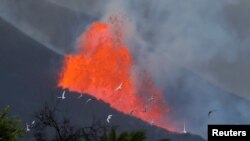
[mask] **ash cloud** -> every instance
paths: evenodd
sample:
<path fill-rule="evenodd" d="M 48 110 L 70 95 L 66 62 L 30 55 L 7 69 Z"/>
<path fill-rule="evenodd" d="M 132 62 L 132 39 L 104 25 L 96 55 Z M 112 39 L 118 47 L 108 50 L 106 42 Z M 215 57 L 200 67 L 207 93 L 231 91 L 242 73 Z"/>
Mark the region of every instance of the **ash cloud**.
<path fill-rule="evenodd" d="M 250 122 L 248 113 L 246 109 L 250 104 L 248 100 L 250 99 L 249 88 L 246 86 L 250 84 L 249 77 L 250 64 L 247 57 L 250 52 L 249 45 L 249 24 L 243 24 L 247 18 L 246 11 L 250 4 L 244 1 L 230 1 L 224 0 L 220 1 L 214 0 L 190 0 L 186 1 L 180 0 L 161 0 L 157 1 L 145 0 L 132 0 L 128 1 L 112 1 L 108 6 L 105 17 L 111 13 L 125 12 L 134 25 L 132 29 L 134 30 L 130 41 L 129 46 L 133 52 L 139 66 L 145 67 L 149 70 L 157 84 L 165 87 L 166 98 L 172 108 L 173 119 L 177 119 L 176 126 L 182 127 L 184 120 L 192 132 L 206 136 L 206 127 L 208 123 L 229 124 L 241 124 Z M 217 109 L 215 114 L 211 118 L 207 116 L 207 112 L 212 109 Z M 241 10 L 240 7 L 246 7 Z M 241 97 L 246 98 L 247 100 L 240 98 Z M 241 16 L 242 18 L 236 17 Z"/>
<path fill-rule="evenodd" d="M 21 1 L 17 0 L 0 0 L 0 17 L 7 21 L 21 31 L 37 41 L 42 44 L 43 44 L 50 49 L 60 54 L 63 54 L 67 52 L 71 52 L 73 50 L 72 46 L 74 46 L 75 38 L 77 38 L 88 24 L 93 21 L 97 17 L 91 17 L 86 14 L 58 5 L 46 0 L 42 1 L 26 0 Z"/>
<path fill-rule="evenodd" d="M 144 1 L 138 0 L 125 2 L 119 1 L 110 1 L 107 7 L 103 17 L 107 17 L 112 13 L 122 12 L 127 14 L 128 18 L 132 24 L 133 34 L 134 44 L 130 45 L 136 55 L 141 54 L 139 62 L 142 64 L 148 64 L 151 71 L 157 78 L 162 78 L 161 74 L 162 70 L 171 71 L 175 72 L 175 67 L 183 67 L 195 72 L 219 87 L 249 100 L 250 100 L 249 90 L 248 86 L 250 82 L 250 64 L 247 60 L 249 59 L 248 55 L 250 51 L 249 46 L 249 27 L 250 27 L 248 14 L 250 3 L 244 0 L 236 1 L 230 1 L 226 0 L 222 1 L 211 1 L 205 0 L 201 1 L 193 0 L 184 1 L 180 0 L 174 1 Z M 161 66 L 158 64 L 166 64 Z"/>

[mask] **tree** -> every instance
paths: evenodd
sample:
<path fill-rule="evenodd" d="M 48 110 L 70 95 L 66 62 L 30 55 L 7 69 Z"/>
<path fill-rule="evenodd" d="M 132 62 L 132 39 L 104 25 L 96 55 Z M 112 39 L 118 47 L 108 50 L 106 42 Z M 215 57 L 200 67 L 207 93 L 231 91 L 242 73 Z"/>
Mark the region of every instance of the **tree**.
<path fill-rule="evenodd" d="M 35 123 L 31 127 L 30 134 L 38 141 L 143 141 L 147 138 L 144 131 L 136 131 L 117 133 L 117 128 L 106 123 L 106 118 L 102 119 L 96 119 L 93 115 L 92 122 L 89 126 L 77 127 L 71 124 L 70 119 L 63 114 L 63 117 L 61 113 L 63 111 L 59 108 L 60 100 L 54 101 L 52 96 L 52 104 L 45 103 L 39 111 L 35 113 Z M 166 138 L 158 141 L 170 141 L 170 139 Z"/>
<path fill-rule="evenodd" d="M 108 131 L 108 127 L 109 128 L 106 124 L 102 123 L 102 120 L 96 120 L 93 116 L 93 121 L 91 125 L 90 126 L 80 127 L 79 128 L 72 125 L 71 124 L 69 119 L 65 117 L 64 117 L 60 119 L 57 113 L 61 111 L 57 108 L 59 103 L 58 103 L 53 106 L 49 106 L 47 103 L 38 113 L 35 114 L 36 121 L 32 128 L 33 135 L 37 141 L 50 141 L 48 140 L 55 141 L 76 141 L 80 140 L 91 141 L 98 141 L 103 134 Z"/>
<path fill-rule="evenodd" d="M 59 102 L 57 102 L 54 106 L 50 106 L 47 104 L 44 105 L 40 111 L 35 114 L 35 124 L 31 127 L 31 131 L 33 135 L 37 141 L 76 141 L 80 140 L 89 141 L 143 141 L 145 138 L 145 134 L 143 131 L 129 132 L 124 132 L 119 135 L 117 135 L 115 128 L 107 125 L 106 120 L 93 118 L 92 124 L 89 126 L 80 127 L 78 128 L 74 126 L 72 126 L 69 119 L 65 117 L 59 118 L 58 116 L 60 111 L 58 108 Z"/>
<path fill-rule="evenodd" d="M 146 139 L 145 134 L 143 131 L 126 132 L 124 132 L 119 135 L 117 135 L 116 131 L 113 127 L 110 132 L 108 133 L 110 134 L 104 134 L 100 139 L 100 141 L 144 141 Z"/>
<path fill-rule="evenodd" d="M 0 114 L 0 140 L 16 141 L 17 139 L 23 135 L 24 131 L 24 128 L 23 130 L 21 120 L 16 117 L 11 117 L 9 114 L 9 106 L 8 106 L 3 109 L 3 110 Z"/>
<path fill-rule="evenodd" d="M 169 139 L 161 139 L 158 141 L 172 141 Z"/>

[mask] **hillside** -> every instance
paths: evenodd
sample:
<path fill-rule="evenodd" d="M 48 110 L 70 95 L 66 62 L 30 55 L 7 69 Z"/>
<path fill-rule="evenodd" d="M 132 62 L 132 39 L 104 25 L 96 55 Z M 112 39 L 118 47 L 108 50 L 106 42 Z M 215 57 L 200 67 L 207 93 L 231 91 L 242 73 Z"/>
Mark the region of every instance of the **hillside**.
<path fill-rule="evenodd" d="M 19 116 L 25 123 L 31 121 L 35 111 L 37 111 L 46 101 L 49 102 L 54 100 L 57 96 L 61 94 L 62 90 L 56 88 L 57 73 L 60 68 L 63 58 L 63 57 L 55 53 L 22 33 L 8 23 L 1 19 L 0 20 L 0 86 L 1 91 L 0 100 L 0 110 L 6 105 L 10 105 L 12 113 Z M 72 93 L 68 95 L 67 91 L 67 99 L 62 103 L 62 107 L 70 117 L 73 122 L 78 125 L 87 125 L 91 120 L 93 115 L 100 118 L 106 117 L 107 113 L 112 113 L 114 116 L 112 124 L 119 125 L 119 130 L 133 130 L 142 129 L 146 130 L 148 137 L 150 141 L 165 137 L 169 137 L 174 141 L 204 141 L 201 137 L 189 134 L 180 134 L 167 132 L 145 123 L 139 120 L 113 110 L 106 104 L 102 102 L 95 102 L 85 106 L 84 101 L 77 99 L 77 95 Z M 87 99 L 89 96 L 85 96 L 83 100 Z M 98 110 L 98 113 L 94 112 Z M 23 139 L 28 141 L 29 139 Z"/>

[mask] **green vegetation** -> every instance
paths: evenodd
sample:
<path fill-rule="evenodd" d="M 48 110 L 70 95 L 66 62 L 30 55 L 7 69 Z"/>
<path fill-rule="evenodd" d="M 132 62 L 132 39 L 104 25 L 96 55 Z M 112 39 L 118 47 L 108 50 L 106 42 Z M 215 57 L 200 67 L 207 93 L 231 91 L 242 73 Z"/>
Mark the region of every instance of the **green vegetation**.
<path fill-rule="evenodd" d="M 12 141 L 16 141 L 17 139 L 23 135 L 24 131 L 24 128 L 23 130 L 21 120 L 15 117 L 11 117 L 9 114 L 9 106 L 8 106 L 3 109 L 3 110 L 0 114 L 0 140 Z"/>
<path fill-rule="evenodd" d="M 46 104 L 35 114 L 35 121 L 30 127 L 30 131 L 26 132 L 22 124 L 21 120 L 16 117 L 10 116 L 9 111 L 9 106 L 5 107 L 0 114 L 0 141 L 17 141 L 20 137 L 27 138 L 32 138 L 38 141 L 81 141 L 79 140 L 88 141 L 146 141 L 146 136 L 144 131 L 134 131 L 117 133 L 117 129 L 108 125 L 100 119 L 93 118 L 92 124 L 88 126 L 79 127 L 73 126 L 68 118 L 59 116 L 61 112 L 58 109 L 58 103 L 53 106 L 50 106 Z M 162 139 L 161 141 L 171 141 L 168 139 Z"/>
<path fill-rule="evenodd" d="M 117 134 L 115 129 L 113 127 L 107 136 L 106 132 L 101 138 L 100 141 L 144 141 L 146 138 L 145 133 L 142 131 L 128 132 L 124 132 L 119 135 Z"/>

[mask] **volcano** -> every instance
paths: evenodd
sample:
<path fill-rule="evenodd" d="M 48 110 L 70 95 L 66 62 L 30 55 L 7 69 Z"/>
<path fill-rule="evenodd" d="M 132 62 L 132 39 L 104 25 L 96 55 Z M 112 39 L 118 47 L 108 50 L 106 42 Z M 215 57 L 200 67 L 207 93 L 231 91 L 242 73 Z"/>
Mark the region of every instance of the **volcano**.
<path fill-rule="evenodd" d="M 65 109 L 75 123 L 75 125 L 87 125 L 91 120 L 93 115 L 100 117 L 106 117 L 108 113 L 113 114 L 112 120 L 112 124 L 116 125 L 120 125 L 121 130 L 128 130 L 145 129 L 149 140 L 152 141 L 162 137 L 171 137 L 172 140 L 179 141 L 187 140 L 188 141 L 204 141 L 200 136 L 206 138 L 207 134 L 207 123 L 221 123 L 226 124 L 235 123 L 239 124 L 250 123 L 249 113 L 243 111 L 247 111 L 250 106 L 249 102 L 219 87 L 212 83 L 208 83 L 206 79 L 187 69 L 183 69 L 179 72 L 180 76 L 174 81 L 170 85 L 166 86 L 167 102 L 171 109 L 169 114 L 179 129 L 183 128 L 183 121 L 186 121 L 186 131 L 200 135 L 198 136 L 190 134 L 180 134 L 166 131 L 153 126 L 125 114 L 115 111 L 107 104 L 100 101 L 91 103 L 86 106 L 83 101 L 78 100 L 79 93 L 66 91 L 67 98 L 64 102 L 62 108 Z M 63 66 L 64 61 L 64 57 L 48 49 L 45 42 L 39 39 L 39 43 L 35 41 L 34 37 L 28 37 L 23 33 L 5 21 L 1 19 L 0 24 L 0 87 L 1 91 L 0 100 L 0 108 L 6 105 L 10 105 L 11 111 L 25 121 L 31 121 L 33 113 L 42 106 L 43 102 L 50 101 L 61 95 L 62 89 L 57 89 L 58 73 Z M 11 17 L 19 11 L 20 15 L 27 13 L 32 13 L 34 16 L 27 16 L 25 20 L 29 25 L 42 30 L 45 36 L 54 37 L 54 48 L 66 48 L 67 52 L 71 52 L 73 47 L 72 42 L 78 35 L 71 36 L 74 31 L 82 24 L 86 24 L 83 16 L 71 16 L 72 12 L 67 12 L 67 9 L 53 5 L 47 6 L 47 1 L 42 1 L 31 11 L 28 6 L 29 2 L 33 4 L 37 2 L 31 0 L 25 1 L 21 1 L 23 5 L 27 4 L 26 11 L 22 12 L 14 9 L 22 10 L 14 0 L 8 0 L 12 1 L 16 8 L 9 4 L 9 10 L 13 9 Z M 215 113 L 211 118 L 207 119 L 207 112 L 213 108 L 220 109 L 219 112 Z M 85 95 L 82 100 L 87 100 L 91 96 Z M 80 26 L 80 31 L 84 30 L 85 26 Z M 65 13 L 70 17 L 65 19 Z M 42 23 L 40 17 L 45 17 Z M 30 32 L 35 33 L 36 30 L 33 31 L 31 27 Z M 77 18 L 81 19 L 76 25 Z M 38 5 L 43 6 L 40 10 Z M 45 34 L 53 32 L 55 34 Z M 40 15 L 44 11 L 48 11 Z M 30 139 L 23 139 L 26 141 Z M 81 15 L 81 13 L 76 14 Z"/>
<path fill-rule="evenodd" d="M 87 93 L 93 96 L 98 100 L 102 100 L 107 103 L 113 108 L 124 113 L 129 114 L 149 123 L 153 122 L 157 126 L 169 130 L 173 130 L 173 127 L 166 117 L 169 110 L 160 91 L 155 88 L 151 79 L 145 74 L 141 80 L 136 72 L 133 72 L 134 61 L 130 52 L 123 42 L 121 30 L 121 25 L 115 21 L 110 24 L 99 22 L 93 23 L 79 39 L 79 53 L 75 55 L 69 54 L 65 56 L 65 63 L 60 75 L 58 86 L 61 88 L 80 93 Z"/>
<path fill-rule="evenodd" d="M 0 103 L 1 110 L 4 106 L 9 105 L 14 115 L 18 115 L 23 121 L 28 121 L 32 120 L 32 115 L 42 106 L 44 102 L 54 99 L 61 94 L 61 90 L 56 88 L 57 80 L 57 74 L 62 64 L 63 56 L 56 54 L 50 50 L 18 30 L 5 21 L 0 19 L 0 42 L 1 47 L 0 50 L 0 78 L 1 76 L 0 85 L 1 90 Z M 176 133 L 172 133 L 147 124 L 137 119 L 118 112 L 112 109 L 106 104 L 102 102 L 90 103 L 89 106 L 84 106 L 83 102 L 77 100 L 77 93 L 69 93 L 67 90 L 67 99 L 72 99 L 65 102 L 61 108 L 67 109 L 68 113 L 71 117 L 72 121 L 77 125 L 81 124 L 86 125 L 92 120 L 92 116 L 102 117 L 106 116 L 106 113 L 112 113 L 114 116 L 112 121 L 114 125 L 120 125 L 119 130 L 132 130 L 145 129 L 148 135 L 148 140 L 155 140 L 161 137 L 169 137 L 177 141 L 187 140 L 194 141 L 203 141 L 203 139 L 196 135 L 188 134 L 184 135 Z M 31 141 L 33 139 L 28 137 L 20 140 Z M 85 95 L 82 99 L 87 99 L 91 97 Z M 94 111 L 100 111 L 97 113 Z"/>

